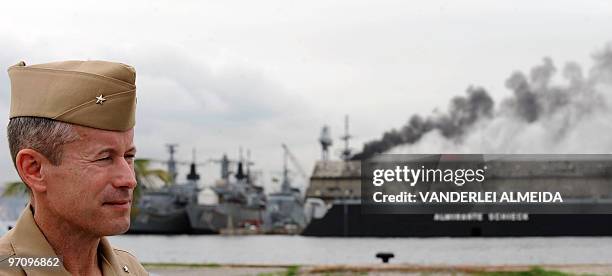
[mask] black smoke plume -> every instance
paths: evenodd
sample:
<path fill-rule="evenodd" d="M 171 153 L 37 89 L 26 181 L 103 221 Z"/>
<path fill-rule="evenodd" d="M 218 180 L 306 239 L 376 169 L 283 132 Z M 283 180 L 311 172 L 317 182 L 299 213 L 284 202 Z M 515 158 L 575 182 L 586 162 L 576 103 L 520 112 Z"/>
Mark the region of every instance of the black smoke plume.
<path fill-rule="evenodd" d="M 365 143 L 362 152 L 354 155 L 353 159 L 366 159 L 377 153 L 384 153 L 399 145 L 410 145 L 419 142 L 426 133 L 437 130 L 443 138 L 461 143 L 463 138 L 470 133 L 478 122 L 486 120 L 503 119 L 507 122 L 516 122 L 520 125 L 551 124 L 541 128 L 555 133 L 549 135 L 560 142 L 580 125 L 590 115 L 596 113 L 605 120 L 607 109 L 604 90 L 608 91 L 612 85 L 612 43 L 609 43 L 600 51 L 592 55 L 594 64 L 586 77 L 579 65 L 573 61 L 565 64 L 560 75 L 565 84 L 552 84 L 558 70 L 551 58 L 544 58 L 541 64 L 532 68 L 528 75 L 516 70 L 506 81 L 505 86 L 513 92 L 510 97 L 503 99 L 496 107 L 493 100 L 484 88 L 476 87 L 467 88 L 467 96 L 458 96 L 451 99 L 448 110 L 445 114 L 435 114 L 424 117 L 413 114 L 403 127 L 385 132 L 381 139 Z M 493 148 L 498 152 L 504 152 L 504 148 Z M 573 133 L 573 140 L 582 133 Z M 551 144 L 556 141 L 543 141 Z"/>
<path fill-rule="evenodd" d="M 482 117 L 490 117 L 493 113 L 494 101 L 483 88 L 477 87 L 471 87 L 467 89 L 467 96 L 458 96 L 453 98 L 450 103 L 448 113 L 446 114 L 424 118 L 418 115 L 413 115 L 409 120 L 406 125 L 399 130 L 393 129 L 384 133 L 382 139 L 366 143 L 362 152 L 355 155 L 352 159 L 359 159 L 368 158 L 374 154 L 384 152 L 397 145 L 406 143 L 411 144 L 416 142 L 426 133 L 432 130 L 439 129 L 444 137 L 451 138 L 462 135 L 466 128 Z"/>

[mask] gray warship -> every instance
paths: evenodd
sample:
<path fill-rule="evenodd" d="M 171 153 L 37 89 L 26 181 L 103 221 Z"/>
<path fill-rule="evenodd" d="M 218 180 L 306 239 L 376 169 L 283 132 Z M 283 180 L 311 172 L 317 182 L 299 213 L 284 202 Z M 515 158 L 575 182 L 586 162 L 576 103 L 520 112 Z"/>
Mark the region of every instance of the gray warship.
<path fill-rule="evenodd" d="M 252 233 L 261 233 L 298 234 L 306 225 L 306 219 L 303 210 L 303 193 L 297 188 L 292 187 L 288 176 L 287 157 L 291 159 L 304 177 L 305 175 L 285 145 L 285 163 L 281 191 L 266 196 L 262 187 L 255 185 L 249 168 L 253 163 L 248 159 L 231 160 L 225 155 L 220 159 L 199 163 L 195 163 L 195 154 L 192 162 L 188 163 L 174 160 L 175 145 L 169 145 L 170 157 L 168 161 L 159 161 L 167 164 L 171 179 L 176 179 L 176 164 L 189 164 L 190 170 L 186 182 L 177 183 L 173 182 L 161 188 L 143 187 L 142 196 L 135 207 L 137 215 L 133 216 L 129 233 L 168 234 L 199 234 L 240 233 L 247 228 Z M 200 176 L 197 172 L 197 166 L 217 162 L 220 166 L 220 178 L 211 186 L 199 185 Z M 235 173 L 230 170 L 230 166 L 236 166 Z"/>
<path fill-rule="evenodd" d="M 229 160 L 225 154 L 222 159 L 216 160 L 221 166 L 221 179 L 217 181 L 213 187 L 209 188 L 198 188 L 196 192 L 197 196 L 186 206 L 186 209 L 192 232 L 204 234 L 211 233 L 219 233 L 224 230 L 245 229 L 261 229 L 266 206 L 266 196 L 262 187 L 254 185 L 248 168 L 252 163 L 248 160 L 245 162 L 242 158 L 237 162 Z M 229 169 L 231 163 L 237 163 L 237 172 L 231 177 Z M 247 167 L 245 174 L 244 163 Z"/>
<path fill-rule="evenodd" d="M 289 176 L 288 159 L 290 159 L 302 177 L 306 178 L 304 171 L 299 164 L 287 146 L 283 144 L 284 153 L 283 172 L 280 192 L 270 193 L 267 198 L 266 210 L 264 220 L 264 230 L 266 233 L 279 234 L 298 234 L 306 227 L 306 217 L 304 211 L 304 198 L 299 188 L 292 187 Z"/>
<path fill-rule="evenodd" d="M 142 196 L 138 204 L 138 209 L 137 213 L 132 219 L 129 231 L 131 233 L 166 234 L 180 234 L 189 233 L 191 230 L 185 208 L 190 200 L 189 197 L 196 188 L 191 185 L 175 185 L 150 191 L 144 191 Z"/>
<path fill-rule="evenodd" d="M 187 176 L 187 183 L 175 183 L 177 174 L 176 165 L 184 162 L 177 162 L 174 158 L 175 149 L 176 145 L 168 145 L 170 156 L 169 160 L 162 162 L 167 164 L 170 177 L 170 183 L 160 188 L 153 188 L 142 185 L 142 194 L 135 207 L 135 215 L 132 216 L 129 233 L 166 234 L 182 234 L 191 232 L 191 228 L 186 210 L 187 205 L 192 201 L 198 185 L 199 176 L 196 171 L 195 159 L 190 165 L 190 172 Z"/>

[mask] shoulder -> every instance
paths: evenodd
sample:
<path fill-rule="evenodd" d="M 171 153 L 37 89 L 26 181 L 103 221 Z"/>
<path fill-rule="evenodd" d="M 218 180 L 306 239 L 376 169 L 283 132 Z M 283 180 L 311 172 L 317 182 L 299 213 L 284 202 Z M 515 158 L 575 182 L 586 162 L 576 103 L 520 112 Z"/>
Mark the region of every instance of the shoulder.
<path fill-rule="evenodd" d="M 11 230 L 3 236 L 0 237 L 0 263 L 4 261 L 9 257 L 15 255 L 15 252 L 13 247 L 11 243 L 13 231 L 15 230 Z"/>
<path fill-rule="evenodd" d="M 25 275 L 25 272 L 21 268 L 17 267 L 11 268 L 9 265 L 9 258 L 15 255 L 14 249 L 11 243 L 12 237 L 12 230 L 0 238 L 0 275 Z"/>
<path fill-rule="evenodd" d="M 142 265 L 135 256 L 131 253 L 129 251 L 117 248 L 113 248 L 113 252 L 114 252 L 116 256 L 118 261 L 123 265 L 127 266 L 131 274 L 140 275 L 148 275 L 148 273 Z"/>

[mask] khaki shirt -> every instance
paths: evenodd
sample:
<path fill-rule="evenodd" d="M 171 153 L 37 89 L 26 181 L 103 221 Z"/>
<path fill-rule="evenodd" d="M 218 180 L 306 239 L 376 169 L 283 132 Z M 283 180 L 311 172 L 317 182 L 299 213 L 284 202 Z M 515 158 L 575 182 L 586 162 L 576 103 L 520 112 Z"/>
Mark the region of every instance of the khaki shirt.
<path fill-rule="evenodd" d="M 16 226 L 0 239 L 0 275 L 67 275 L 71 275 L 60 262 L 58 267 L 32 266 L 10 266 L 10 258 L 15 265 L 15 257 L 34 258 L 38 257 L 50 260 L 58 257 L 36 224 L 29 204 L 21 215 L 17 222 Z M 148 273 L 135 257 L 128 252 L 120 249 L 112 248 L 107 239 L 103 237 L 99 244 L 98 251 L 99 259 L 102 270 L 102 274 L 106 276 L 111 275 L 119 276 L 128 275 L 148 275 Z"/>

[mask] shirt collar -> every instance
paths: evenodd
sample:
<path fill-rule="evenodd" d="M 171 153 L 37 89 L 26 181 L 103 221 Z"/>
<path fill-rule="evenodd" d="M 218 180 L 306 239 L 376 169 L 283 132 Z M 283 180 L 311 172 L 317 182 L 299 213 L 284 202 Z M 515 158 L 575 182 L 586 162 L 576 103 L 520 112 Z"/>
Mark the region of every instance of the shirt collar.
<path fill-rule="evenodd" d="M 17 257 L 37 257 L 54 258 L 58 257 L 36 223 L 34 219 L 32 207 L 29 203 L 20 216 L 13 230 L 13 238 L 11 243 Z M 102 255 L 100 257 L 102 271 L 103 275 L 118 275 L 121 269 L 118 261 L 110 244 L 106 238 L 102 237 L 98 246 L 98 253 Z M 27 275 L 71 275 L 62 265 L 58 268 L 31 268 L 25 269 Z"/>

